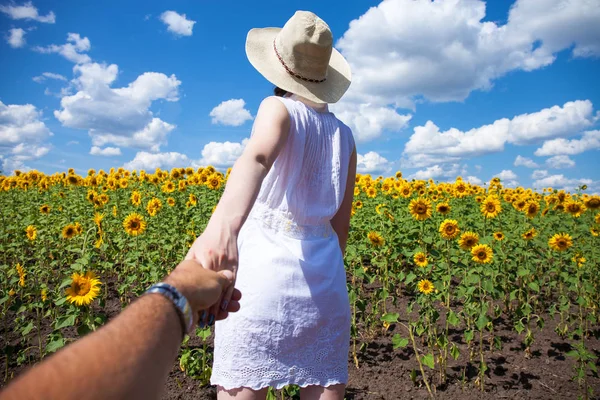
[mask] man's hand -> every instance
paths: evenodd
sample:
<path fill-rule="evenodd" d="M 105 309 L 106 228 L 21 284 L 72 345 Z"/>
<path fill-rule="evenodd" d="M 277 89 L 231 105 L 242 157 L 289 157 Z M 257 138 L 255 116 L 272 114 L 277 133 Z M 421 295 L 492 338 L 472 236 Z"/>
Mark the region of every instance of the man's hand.
<path fill-rule="evenodd" d="M 178 265 L 164 281 L 178 289 L 187 299 L 193 312 L 194 326 L 199 322 L 199 313 L 207 309 L 216 304 L 224 293 L 230 289 L 233 284 L 233 275 L 231 271 L 227 270 L 216 272 L 203 268 L 202 265 L 192 260 L 185 260 Z M 218 320 L 226 318 L 229 312 L 234 312 L 240 309 L 239 301 L 241 297 L 241 293 L 237 290 L 233 290 L 232 299 L 224 311 L 218 306 L 219 313 L 214 317 Z"/>

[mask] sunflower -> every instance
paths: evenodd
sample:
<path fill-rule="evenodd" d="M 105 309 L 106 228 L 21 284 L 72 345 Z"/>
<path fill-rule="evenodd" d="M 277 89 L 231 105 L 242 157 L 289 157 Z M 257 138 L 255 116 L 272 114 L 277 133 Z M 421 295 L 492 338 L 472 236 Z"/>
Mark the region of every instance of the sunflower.
<path fill-rule="evenodd" d="M 212 173 L 208 178 L 206 184 L 207 187 L 213 190 L 217 190 L 221 187 L 222 181 L 221 177 L 216 173 Z"/>
<path fill-rule="evenodd" d="M 501 232 L 495 232 L 493 235 L 494 239 L 500 241 L 502 241 L 505 237 L 505 235 Z"/>
<path fill-rule="evenodd" d="M 46 204 L 43 205 L 39 208 L 41 209 L 39 209 L 42 214 L 46 214 L 46 215 L 50 213 L 51 207 Z"/>
<path fill-rule="evenodd" d="M 28 225 L 25 230 L 27 238 L 31 241 L 35 240 L 37 236 L 37 230 L 35 226 L 31 225 Z"/>
<path fill-rule="evenodd" d="M 501 209 L 501 205 L 499 199 L 494 195 L 489 195 L 482 203 L 480 209 L 485 218 L 494 218 L 500 213 Z"/>
<path fill-rule="evenodd" d="M 133 191 L 131 194 L 130 199 L 131 203 L 135 206 L 139 206 L 141 203 L 141 194 L 137 191 Z"/>
<path fill-rule="evenodd" d="M 358 209 L 361 209 L 363 206 L 363 202 L 359 200 L 358 199 L 355 203 L 355 207 Z"/>
<path fill-rule="evenodd" d="M 73 175 L 69 175 L 66 179 L 67 183 L 71 185 L 77 185 L 79 182 L 79 180 L 77 176 Z"/>
<path fill-rule="evenodd" d="M 376 197 L 377 193 L 377 190 L 373 187 L 372 186 L 366 189 L 366 194 L 369 198 L 373 198 Z"/>
<path fill-rule="evenodd" d="M 190 194 L 189 197 L 188 204 L 192 206 L 198 205 L 197 204 L 197 198 L 194 194 Z"/>
<path fill-rule="evenodd" d="M 354 196 L 358 196 L 360 194 L 360 190 L 359 187 L 355 186 L 354 189 Z"/>
<path fill-rule="evenodd" d="M 412 191 L 409 184 L 404 184 L 400 190 L 399 192 L 402 197 L 407 198 L 411 196 L 412 192 Z"/>
<path fill-rule="evenodd" d="M 426 267 L 428 264 L 428 260 L 426 254 L 423 252 L 417 252 L 416 254 L 415 252 L 413 259 L 416 265 L 420 267 Z"/>
<path fill-rule="evenodd" d="M 537 236 L 537 231 L 534 229 L 536 228 L 532 228 L 529 230 L 523 234 L 522 233 L 522 238 L 525 240 L 531 240 L 535 237 Z"/>
<path fill-rule="evenodd" d="M 187 181 L 183 180 L 180 180 L 178 183 L 178 190 L 182 192 L 185 191 L 188 185 Z"/>
<path fill-rule="evenodd" d="M 165 193 L 171 193 L 175 190 L 175 186 L 173 182 L 171 181 L 167 181 L 163 184 L 162 189 L 162 191 Z"/>
<path fill-rule="evenodd" d="M 167 200 L 167 204 L 172 207 L 175 205 L 175 199 L 171 197 L 170 196 Z"/>
<path fill-rule="evenodd" d="M 584 257 L 580 254 L 576 254 L 572 259 L 573 263 L 574 262 L 580 269 L 586 261 L 587 261 L 585 257 Z"/>
<path fill-rule="evenodd" d="M 540 209 L 539 203 L 535 201 L 532 201 L 528 202 L 525 208 L 525 212 L 528 218 L 533 218 L 536 216 Z"/>
<path fill-rule="evenodd" d="M 432 282 L 426 279 L 419 281 L 417 287 L 418 285 L 418 290 L 422 293 L 427 295 L 434 291 L 434 286 Z"/>
<path fill-rule="evenodd" d="M 84 276 L 77 273 L 72 274 L 72 281 L 71 286 L 67 288 L 65 292 L 67 297 L 67 301 L 78 306 L 88 305 L 97 297 L 100 292 L 100 287 L 101 283 L 92 273 L 88 272 Z"/>
<path fill-rule="evenodd" d="M 62 237 L 66 239 L 70 239 L 77 235 L 77 228 L 75 225 L 69 224 L 62 229 Z"/>
<path fill-rule="evenodd" d="M 401 171 L 397 171 L 395 175 L 396 179 L 401 179 L 402 177 L 403 176 Z"/>
<path fill-rule="evenodd" d="M 454 189 L 454 193 L 455 197 L 460 198 L 465 197 L 468 193 L 468 188 L 466 184 L 461 180 L 455 183 Z"/>
<path fill-rule="evenodd" d="M 439 228 L 439 231 L 442 237 L 447 240 L 451 240 L 457 237 L 460 232 L 460 230 L 458 226 L 458 222 L 455 220 L 451 220 L 447 219 L 442 222 Z"/>
<path fill-rule="evenodd" d="M 477 233 L 471 232 L 466 232 L 461 235 L 461 236 L 458 242 L 460 247 L 464 250 L 468 251 L 472 249 L 472 247 L 473 247 L 479 243 L 479 237 Z"/>
<path fill-rule="evenodd" d="M 160 199 L 156 198 L 152 198 L 147 204 L 147 208 L 146 209 L 149 215 L 151 216 L 155 216 L 160 209 L 162 208 L 162 203 Z"/>
<path fill-rule="evenodd" d="M 600 230 L 593 227 L 590 227 L 590 232 L 593 236 L 598 237 L 600 234 Z"/>
<path fill-rule="evenodd" d="M 561 252 L 566 250 L 572 246 L 572 240 L 571 236 L 565 233 L 558 233 L 553 236 L 549 239 L 548 244 L 550 248 L 557 251 L 561 251 Z"/>
<path fill-rule="evenodd" d="M 594 195 L 585 200 L 584 203 L 587 208 L 591 210 L 596 210 L 600 208 L 600 196 Z"/>
<path fill-rule="evenodd" d="M 42 288 L 41 291 L 41 299 L 44 303 L 47 299 L 47 288 Z"/>
<path fill-rule="evenodd" d="M 581 216 L 586 210 L 586 209 L 585 205 L 576 201 L 572 200 L 568 200 L 564 205 L 564 208 L 566 212 L 577 218 Z"/>
<path fill-rule="evenodd" d="M 386 207 L 388 205 L 384 204 L 380 204 L 376 206 L 375 210 L 378 215 L 381 215 L 382 214 L 382 210 L 381 209 Z"/>
<path fill-rule="evenodd" d="M 126 233 L 132 236 L 136 236 L 144 232 L 146 228 L 146 223 L 141 215 L 136 213 L 131 213 L 133 214 L 128 215 L 123 222 L 123 226 Z"/>
<path fill-rule="evenodd" d="M 373 246 L 378 247 L 382 246 L 385 242 L 383 237 L 378 233 L 374 231 L 372 231 L 367 234 L 368 238 L 372 244 Z"/>
<path fill-rule="evenodd" d="M 124 178 L 123 178 L 119 180 L 119 187 L 122 189 L 126 189 L 128 186 L 128 179 Z"/>
<path fill-rule="evenodd" d="M 19 276 L 19 286 L 24 287 L 25 285 L 25 279 L 27 274 L 24 269 L 21 265 L 20 263 L 17 263 L 15 267 L 16 270 Z"/>
<path fill-rule="evenodd" d="M 436 211 L 443 215 L 445 215 L 449 213 L 451 209 L 450 205 L 447 203 L 441 203 L 436 205 Z"/>
<path fill-rule="evenodd" d="M 471 250 L 472 258 L 475 262 L 483 264 L 490 263 L 493 257 L 493 251 L 488 245 L 484 244 L 474 246 Z"/>
<path fill-rule="evenodd" d="M 426 199 L 421 198 L 417 199 L 412 199 L 409 205 L 409 210 L 412 216 L 419 221 L 423 221 L 431 217 L 432 213 L 431 206 L 431 202 Z"/>

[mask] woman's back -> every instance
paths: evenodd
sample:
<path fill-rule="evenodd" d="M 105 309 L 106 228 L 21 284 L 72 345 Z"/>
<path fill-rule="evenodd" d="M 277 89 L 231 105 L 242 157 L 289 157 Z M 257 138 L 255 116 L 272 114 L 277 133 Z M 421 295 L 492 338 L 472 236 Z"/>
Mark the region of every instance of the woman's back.
<path fill-rule="evenodd" d="M 264 180 L 250 217 L 260 220 L 271 228 L 302 237 L 321 236 L 326 233 L 330 221 L 339 208 L 344 197 L 350 156 L 354 148 L 354 141 L 351 130 L 330 112 L 318 112 L 295 98 L 279 98 L 286 107 L 291 119 L 290 130 L 287 142 Z"/>

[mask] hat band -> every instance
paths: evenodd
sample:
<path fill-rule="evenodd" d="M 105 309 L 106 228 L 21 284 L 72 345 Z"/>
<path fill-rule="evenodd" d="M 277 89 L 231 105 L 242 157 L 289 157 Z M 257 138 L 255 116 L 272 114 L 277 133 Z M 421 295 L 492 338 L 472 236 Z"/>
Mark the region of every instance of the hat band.
<path fill-rule="evenodd" d="M 288 67 L 280 55 L 276 47 L 276 43 L 274 38 L 273 43 L 273 47 L 276 55 L 282 65 L 287 72 L 294 77 L 308 82 L 317 83 L 321 83 L 327 80 L 324 78 L 319 80 L 315 79 L 307 78 L 295 72 L 290 68 Z"/>

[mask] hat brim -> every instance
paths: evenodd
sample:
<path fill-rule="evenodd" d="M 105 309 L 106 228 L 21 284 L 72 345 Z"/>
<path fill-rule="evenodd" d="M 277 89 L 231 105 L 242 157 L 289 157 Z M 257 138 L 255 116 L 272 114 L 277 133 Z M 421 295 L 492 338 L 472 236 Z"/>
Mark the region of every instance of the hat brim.
<path fill-rule="evenodd" d="M 349 65 L 342 55 L 334 48 L 332 52 L 325 81 L 318 83 L 305 81 L 289 74 L 278 59 L 273 49 L 273 41 L 282 28 L 256 28 L 249 31 L 246 42 L 246 52 L 248 59 L 255 69 L 269 81 L 280 88 L 318 103 L 336 103 L 349 88 L 351 81 L 351 70 Z"/>

